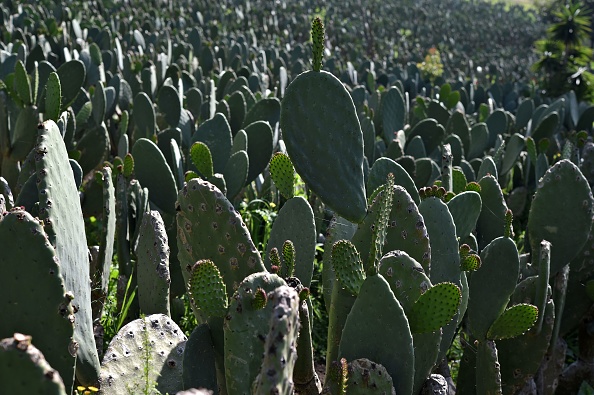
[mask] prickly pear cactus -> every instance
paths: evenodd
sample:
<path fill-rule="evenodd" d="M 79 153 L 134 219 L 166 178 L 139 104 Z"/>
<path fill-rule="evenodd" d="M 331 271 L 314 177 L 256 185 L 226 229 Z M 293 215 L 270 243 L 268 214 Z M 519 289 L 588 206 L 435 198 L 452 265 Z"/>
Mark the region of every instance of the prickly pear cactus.
<path fill-rule="evenodd" d="M 289 84 L 282 102 L 280 123 L 286 148 L 296 170 L 306 183 L 320 198 L 326 204 L 339 215 L 353 222 L 361 222 L 366 214 L 366 200 L 363 169 L 363 136 L 354 104 L 349 93 L 340 81 L 330 73 L 321 70 L 321 59 L 323 47 L 324 33 L 322 22 L 318 17 L 312 24 L 312 34 L 314 45 L 314 70 L 302 73 Z M 332 157 L 341 159 L 333 161 Z"/>
<path fill-rule="evenodd" d="M 228 297 L 232 296 L 240 282 L 250 274 L 266 271 L 259 253 L 251 239 L 249 232 L 239 214 L 218 188 L 209 182 L 198 179 L 192 179 L 183 187 L 178 196 L 177 209 L 178 257 L 182 266 L 185 282 L 189 281 L 189 268 L 201 259 L 210 259 L 216 264 L 225 282 Z"/>
<path fill-rule="evenodd" d="M 183 355 L 185 347 L 186 337 L 176 323 L 169 317 L 162 314 L 153 314 L 133 321 L 121 328 L 117 335 L 113 338 L 102 361 L 100 382 L 101 388 L 100 394 L 126 395 L 131 392 L 138 393 L 149 393 L 155 388 L 161 393 L 173 393 L 182 390 Z"/>
<path fill-rule="evenodd" d="M 254 382 L 252 390 L 253 394 L 269 394 L 290 395 L 294 394 L 293 371 L 297 358 L 297 352 L 296 345 L 300 327 L 299 318 L 299 296 L 296 290 L 288 286 L 277 287 L 269 296 L 267 301 L 273 306 L 269 320 L 269 330 L 264 343 L 264 353 L 261 370 Z"/>
<path fill-rule="evenodd" d="M 62 275 L 62 270 L 55 250 L 51 245 L 39 221 L 21 208 L 15 208 L 0 220 L 0 240 L 2 240 L 2 251 L 0 255 L 0 265 L 4 273 L 0 278 L 0 300 L 4 301 L 1 308 L 2 316 L 12 318 L 0 320 L 0 337 L 7 337 L 16 332 L 26 333 L 34 337 L 36 346 L 46 355 L 49 363 L 59 372 L 69 393 L 72 389 L 74 380 L 75 357 L 78 344 L 73 339 L 75 320 L 72 305 L 73 294 L 65 292 L 65 285 Z M 41 291 L 45 297 L 38 298 Z M 48 328 L 51 328 L 51 335 L 48 335 Z M 0 368 L 0 372 L 7 371 Z M 5 393 L 16 393 L 9 391 Z"/>
<path fill-rule="evenodd" d="M 255 273 L 250 275 L 240 284 L 230 304 L 224 323 L 225 371 L 226 383 L 228 392 L 234 394 L 249 394 L 253 383 L 260 371 L 264 349 L 264 342 L 269 330 L 269 319 L 274 308 L 274 303 L 269 303 L 268 296 L 278 287 L 286 284 L 284 280 L 275 274 L 261 273 Z"/>
<path fill-rule="evenodd" d="M 169 266 L 169 248 L 167 235 L 163 221 L 159 212 L 154 209 L 143 215 L 140 230 L 137 248 L 137 265 L 138 299 L 141 311 L 145 314 L 152 314 L 161 313 L 169 316 L 170 292 L 169 288 L 171 281 Z"/>
<path fill-rule="evenodd" d="M 15 333 L 11 338 L 7 338 L 0 340 L 0 392 L 8 394 L 29 394 L 66 395 L 67 393 L 61 378 L 59 372 L 52 368 L 46 360 L 40 350 L 31 344 L 31 336 L 24 335 L 20 333 Z"/>
<path fill-rule="evenodd" d="M 380 364 L 376 363 L 364 358 L 353 360 L 348 365 L 348 377 L 346 385 L 346 395 L 363 395 L 367 394 L 374 395 L 396 395 L 392 378 L 385 368 Z"/>
<path fill-rule="evenodd" d="M 38 126 L 38 139 L 35 149 L 35 162 L 38 179 L 39 203 L 39 213 L 50 242 L 55 248 L 61 267 L 66 289 L 72 292 L 74 296 L 73 305 L 75 309 L 75 328 L 74 337 L 78 344 L 76 376 L 82 385 L 94 385 L 97 381 L 99 373 L 99 360 L 94 339 L 91 308 L 91 297 L 88 250 L 83 218 L 78 191 L 75 184 L 65 145 L 57 125 L 52 121 L 47 121 Z"/>

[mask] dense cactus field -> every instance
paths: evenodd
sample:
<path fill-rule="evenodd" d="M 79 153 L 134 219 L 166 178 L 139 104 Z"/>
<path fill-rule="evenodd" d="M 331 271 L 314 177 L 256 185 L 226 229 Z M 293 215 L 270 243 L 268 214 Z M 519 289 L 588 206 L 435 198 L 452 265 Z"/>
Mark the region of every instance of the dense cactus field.
<path fill-rule="evenodd" d="M 545 17 L 534 9 L 477 0 L 312 1 L 111 0 L 4 2 L 0 7 L 0 394 L 179 394 L 322 394 L 345 395 L 368 394 L 589 394 L 594 392 L 594 234 L 592 186 L 594 182 L 594 80 L 590 73 L 589 22 L 581 5 L 573 3 Z"/>

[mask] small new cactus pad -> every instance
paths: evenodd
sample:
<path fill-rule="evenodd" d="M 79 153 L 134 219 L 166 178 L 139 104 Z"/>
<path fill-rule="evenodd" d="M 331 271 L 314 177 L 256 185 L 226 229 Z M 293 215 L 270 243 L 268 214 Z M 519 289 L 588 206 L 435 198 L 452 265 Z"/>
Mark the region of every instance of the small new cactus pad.
<path fill-rule="evenodd" d="M 269 165 L 271 178 L 279 191 L 286 199 L 292 198 L 294 193 L 294 168 L 289 157 L 285 153 L 277 152 L 272 158 Z"/>
<path fill-rule="evenodd" d="M 591 224 L 593 197 L 587 181 L 579 169 L 570 160 L 561 160 L 549 169 L 539 181 L 538 186 L 531 205 L 527 228 L 532 248 L 535 253 L 539 250 L 539 245 L 542 240 L 548 240 L 552 245 L 550 264 L 550 275 L 554 275 L 577 255 L 586 242 Z"/>
<path fill-rule="evenodd" d="M 491 174 L 482 178 L 479 183 L 481 187 L 480 195 L 482 202 L 482 209 L 476 225 L 478 243 L 481 250 L 487 246 L 493 240 L 504 235 L 504 230 L 505 216 L 508 209 L 500 186 L 496 179 Z"/>
<path fill-rule="evenodd" d="M 272 309 L 269 321 L 269 330 L 264 343 L 264 351 L 261 369 L 253 384 L 252 394 L 267 394 L 290 395 L 294 394 L 293 372 L 297 357 L 296 345 L 300 327 L 299 318 L 299 297 L 295 289 L 288 286 L 282 286 L 275 289 L 270 295 L 270 302 Z"/>
<path fill-rule="evenodd" d="M 378 197 L 378 202 L 376 208 L 379 212 L 373 225 L 374 229 L 372 233 L 371 247 L 369 252 L 369 256 L 367 260 L 367 267 L 365 268 L 368 273 L 373 274 L 377 272 L 380 259 L 382 255 L 383 246 L 385 242 L 389 218 L 391 212 L 394 194 L 394 175 L 390 172 L 387 177 L 387 182 L 384 187 L 383 192 Z"/>
<path fill-rule="evenodd" d="M 425 272 L 429 274 L 431 258 L 431 250 L 425 221 L 413 199 L 403 187 L 395 184 L 391 210 L 388 223 L 385 242 L 383 246 L 384 251 L 400 250 L 405 252 L 422 265 Z M 379 206 L 381 191 L 375 198 L 370 207 L 369 214 L 359 226 L 352 238 L 353 243 L 361 255 L 366 267 L 370 264 L 364 261 L 368 259 L 376 226 L 376 219 L 380 213 Z"/>
<path fill-rule="evenodd" d="M 252 241 L 248 230 L 239 214 L 218 188 L 206 181 L 197 178 L 190 180 L 178 194 L 177 231 L 178 257 L 183 268 L 192 267 L 199 259 L 210 259 L 216 264 L 225 282 L 228 296 L 232 295 L 238 284 L 247 276 L 252 273 L 265 271 L 260 255 Z M 189 281 L 189 274 L 188 270 L 182 270 L 185 280 Z"/>
<path fill-rule="evenodd" d="M 479 255 L 472 253 L 474 254 L 468 254 L 464 257 L 460 256 L 461 268 L 461 270 L 466 271 L 475 271 L 480 268 L 481 264 L 481 260 Z"/>
<path fill-rule="evenodd" d="M 240 283 L 229 305 L 228 313 L 225 317 L 223 326 L 224 336 L 225 379 L 228 393 L 233 394 L 249 394 L 254 381 L 260 371 L 264 353 L 264 341 L 270 330 L 270 319 L 275 306 L 267 300 L 267 296 L 272 294 L 275 289 L 286 284 L 285 280 L 274 274 L 270 274 L 262 271 L 248 276 Z M 263 295 L 266 295 L 265 306 L 261 303 Z M 294 314 L 298 314 L 297 308 Z"/>
<path fill-rule="evenodd" d="M 446 325 L 450 322 L 458 310 L 461 298 L 461 291 L 454 283 L 441 283 L 435 285 L 422 294 L 414 304 L 410 312 L 407 314 L 412 333 L 426 333 L 433 332 Z"/>
<path fill-rule="evenodd" d="M 67 394 L 59 372 L 52 368 L 45 358 L 41 351 L 31 344 L 31 337 L 20 333 L 14 333 L 13 337 L 0 340 L 0 393 L 7 394 L 32 394 L 63 395 Z"/>
<path fill-rule="evenodd" d="M 204 312 L 205 316 L 210 317 L 222 317 L 226 312 L 228 306 L 226 290 L 225 284 L 217 267 L 211 260 L 201 260 L 192 266 L 190 279 L 188 288 L 192 302 L 197 308 Z"/>
<path fill-rule="evenodd" d="M 145 314 L 150 314 L 161 313 L 166 315 L 170 315 L 169 309 L 170 301 L 170 286 L 171 280 L 169 266 L 169 259 L 170 249 L 168 243 L 168 239 L 164 223 L 159 212 L 155 210 L 151 210 L 143 215 L 141 224 L 136 252 L 137 256 L 137 262 L 138 300 L 141 311 Z"/>
<path fill-rule="evenodd" d="M 100 394 L 109 395 L 126 395 L 131 392 L 138 393 L 149 393 L 154 386 L 161 393 L 175 393 L 182 390 L 183 355 L 185 349 L 186 337 L 183 332 L 171 318 L 162 314 L 156 314 L 137 319 L 124 326 L 112 340 L 106 352 L 101 365 L 100 387 Z"/>
<path fill-rule="evenodd" d="M 489 329 L 487 336 L 488 339 L 497 340 L 511 338 L 524 334 L 527 331 L 534 325 L 538 317 L 538 309 L 536 306 L 528 304 L 519 304 L 511 307 L 504 311 L 502 315 L 500 315 Z"/>
<path fill-rule="evenodd" d="M 365 273 L 363 267 L 363 263 L 360 256 L 355 247 L 349 240 L 341 240 L 332 245 L 332 264 L 336 277 L 342 286 L 353 295 L 358 295 L 361 286 L 365 279 Z"/>
<path fill-rule="evenodd" d="M 191 146 L 190 154 L 192 161 L 194 165 L 198 171 L 204 178 L 208 178 L 212 177 L 213 173 L 213 159 L 210 151 L 208 147 L 205 143 L 201 142 L 196 142 Z"/>
<path fill-rule="evenodd" d="M 348 365 L 348 377 L 346 385 L 346 395 L 396 395 L 392 378 L 385 368 L 381 364 L 373 362 L 364 358 L 353 360 Z"/>
<path fill-rule="evenodd" d="M 313 47 L 312 50 L 312 65 L 314 71 L 320 71 L 322 67 L 322 62 L 324 46 L 325 35 L 324 26 L 322 21 L 320 17 L 315 17 L 312 23 L 311 35 Z"/>
<path fill-rule="evenodd" d="M 367 182 L 367 193 L 371 196 L 380 186 L 384 185 L 387 179 L 387 175 L 391 172 L 394 176 L 394 184 L 404 187 L 416 204 L 420 204 L 420 199 L 418 191 L 413 180 L 406 170 L 401 165 L 389 158 L 385 157 L 381 157 L 376 160 L 370 170 Z M 374 201 L 371 197 L 369 201 Z"/>
<path fill-rule="evenodd" d="M 45 111 L 46 119 L 50 119 L 54 121 L 57 121 L 60 115 L 61 105 L 61 89 L 60 80 L 56 72 L 52 72 L 49 76 L 46 86 L 45 107 Z"/>
<path fill-rule="evenodd" d="M 285 269 L 285 272 L 283 273 L 284 277 L 293 277 L 295 268 L 295 257 L 296 253 L 294 244 L 291 240 L 287 240 L 283 243 L 282 250 L 282 256 Z"/>
<path fill-rule="evenodd" d="M 268 255 L 271 267 L 270 266 L 270 270 L 272 273 L 279 274 L 282 267 L 282 262 L 277 248 L 275 247 L 270 250 Z"/>

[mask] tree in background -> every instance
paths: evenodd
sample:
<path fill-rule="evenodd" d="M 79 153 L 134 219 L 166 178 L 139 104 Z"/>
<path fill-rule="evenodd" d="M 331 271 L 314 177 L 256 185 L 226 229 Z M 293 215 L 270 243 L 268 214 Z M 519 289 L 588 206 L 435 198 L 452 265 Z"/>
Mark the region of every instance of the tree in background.
<path fill-rule="evenodd" d="M 570 90 L 574 90 L 579 100 L 594 100 L 594 75 L 591 71 L 591 64 L 593 51 L 589 46 L 584 44 L 589 39 L 592 32 L 590 16 L 584 4 L 580 2 L 570 2 L 553 12 L 554 21 L 547 30 L 547 38 L 536 42 L 537 51 L 541 54 L 541 58 L 533 65 L 534 70 L 542 75 L 541 86 L 546 96 L 555 97 L 562 95 Z"/>

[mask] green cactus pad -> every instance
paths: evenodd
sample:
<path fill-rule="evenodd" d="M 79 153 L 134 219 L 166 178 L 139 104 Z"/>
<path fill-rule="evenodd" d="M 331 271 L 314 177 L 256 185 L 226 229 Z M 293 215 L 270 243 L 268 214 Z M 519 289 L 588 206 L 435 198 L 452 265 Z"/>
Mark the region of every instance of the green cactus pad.
<path fill-rule="evenodd" d="M 188 290 L 193 304 L 199 309 L 208 317 L 221 317 L 225 315 L 228 306 L 226 290 L 225 284 L 217 267 L 211 260 L 200 260 L 192 266 L 190 280 L 188 286 Z"/>
<path fill-rule="evenodd" d="M 49 76 L 46 86 L 45 107 L 45 111 L 46 119 L 50 119 L 54 121 L 57 121 L 60 115 L 61 107 L 61 87 L 60 80 L 57 73 L 51 72 Z"/>
<path fill-rule="evenodd" d="M 320 70 L 320 72 L 305 72 L 294 79 L 288 87 L 283 98 L 280 123 L 287 152 L 291 158 L 297 172 L 317 196 L 340 216 L 357 223 L 361 222 L 366 214 L 366 204 L 363 168 L 363 136 L 354 105 L 349 93 L 340 81 L 332 74 Z M 312 116 L 322 111 L 325 116 Z M 340 158 L 340 160 L 329 162 L 332 158 Z"/>
<path fill-rule="evenodd" d="M 178 194 L 177 215 L 177 231 L 178 257 L 183 269 L 190 267 L 200 259 L 210 259 L 216 264 L 225 282 L 228 296 L 232 295 L 239 283 L 247 276 L 252 273 L 265 271 L 260 255 L 250 237 L 249 232 L 240 215 L 220 191 L 211 183 L 198 179 L 191 179 Z M 185 280 L 190 279 L 188 270 L 182 270 Z"/>
<path fill-rule="evenodd" d="M 400 304 L 392 292 L 388 283 L 381 274 L 366 277 L 359 294 L 347 318 L 340 343 L 339 356 L 351 360 L 366 357 L 384 366 L 394 381 L 396 394 L 411 394 L 413 389 L 414 371 L 414 354 L 412 337 L 407 319 Z"/>
<path fill-rule="evenodd" d="M 383 246 L 384 251 L 400 250 L 405 252 L 421 264 L 426 273 L 430 270 L 431 252 L 425 221 L 413 199 L 403 187 L 396 185 L 394 189 L 393 203 L 388 222 L 385 242 Z M 376 218 L 379 214 L 378 205 L 380 195 L 378 195 L 370 207 L 369 214 L 359 226 L 352 240 L 364 260 L 368 259 Z"/>
<path fill-rule="evenodd" d="M 181 102 L 179 94 L 176 88 L 172 86 L 168 85 L 163 85 L 159 91 L 158 98 L 158 104 L 160 111 L 164 114 L 165 120 L 171 127 L 177 127 L 179 123 L 181 115 Z"/>
<path fill-rule="evenodd" d="M 79 60 L 71 60 L 61 65 L 56 72 L 57 73 L 61 83 L 62 101 L 62 108 L 68 108 L 74 101 L 79 94 L 85 80 L 86 74 L 85 64 Z"/>
<path fill-rule="evenodd" d="M 215 353 L 209 325 L 205 323 L 197 326 L 193 330 L 186 343 L 183 355 L 183 388 L 205 388 L 212 391 L 218 391 L 215 364 Z"/>
<path fill-rule="evenodd" d="M 287 240 L 283 243 L 282 250 L 282 256 L 284 265 L 286 268 L 286 272 L 284 273 L 284 277 L 294 277 L 295 263 L 295 257 L 296 253 L 294 244 L 291 240 Z"/>
<path fill-rule="evenodd" d="M 241 150 L 232 154 L 224 168 L 223 173 L 227 186 L 227 197 L 232 200 L 239 193 L 246 183 L 249 166 L 249 158 L 246 150 Z"/>
<path fill-rule="evenodd" d="M 500 315 L 489 329 L 487 333 L 487 338 L 493 340 L 498 340 L 512 338 L 522 335 L 532 327 L 538 318 L 538 309 L 536 306 L 528 304 L 518 304 L 507 309 Z"/>
<path fill-rule="evenodd" d="M 245 127 L 244 129 L 248 139 L 247 151 L 249 158 L 249 168 L 246 183 L 249 183 L 255 180 L 258 175 L 263 172 L 268 165 L 273 152 L 273 131 L 268 123 L 264 121 L 257 121 Z"/>
<path fill-rule="evenodd" d="M 290 395 L 294 394 L 293 372 L 297 357 L 297 340 L 300 328 L 299 317 L 299 297 L 295 289 L 288 286 L 281 286 L 272 291 L 269 297 L 272 309 L 269 321 L 269 330 L 264 343 L 264 350 L 261 369 L 253 384 L 252 394 L 267 394 Z"/>
<path fill-rule="evenodd" d="M 141 311 L 146 315 L 161 313 L 169 316 L 170 294 L 169 288 L 171 281 L 169 266 L 169 255 L 170 251 L 164 222 L 158 211 L 153 210 L 143 214 L 136 251 L 137 259 L 136 265 L 138 289 L 138 300 Z"/>
<path fill-rule="evenodd" d="M 465 190 L 467 183 L 467 179 L 464 173 L 460 168 L 456 167 L 457 168 L 453 168 L 452 172 L 453 182 L 453 191 L 455 194 L 459 194 Z"/>
<path fill-rule="evenodd" d="M 476 394 L 502 394 L 501 385 L 502 385 L 500 369 L 500 365 L 498 361 L 498 352 L 494 341 L 488 340 L 478 341 L 476 361 Z"/>
<path fill-rule="evenodd" d="M 268 252 L 275 247 L 281 252 L 286 240 L 291 240 L 294 246 L 296 252 L 295 259 L 295 275 L 305 287 L 309 287 L 313 274 L 313 264 L 315 256 L 316 240 L 316 231 L 314 214 L 308 202 L 302 197 L 298 196 L 288 200 L 279 211 L 271 230 L 269 240 L 266 248 Z M 270 268 L 270 262 L 267 258 L 265 262 L 266 268 Z M 288 262 L 284 262 L 285 267 Z"/>
<path fill-rule="evenodd" d="M 149 139 L 156 134 L 156 129 L 155 110 L 149 97 L 145 92 L 141 92 L 135 96 L 133 106 L 134 110 L 132 114 L 135 126 L 134 139 L 147 138 Z"/>
<path fill-rule="evenodd" d="M 192 143 L 200 141 L 207 145 L 212 155 L 213 171 L 219 173 L 223 171 L 231 154 L 232 140 L 232 136 L 231 129 L 227 120 L 223 114 L 217 112 L 214 117 L 202 123 L 195 132 L 192 137 Z"/>
<path fill-rule="evenodd" d="M 239 285 L 236 292 L 231 300 L 228 311 L 224 321 L 224 349 L 226 385 L 228 393 L 237 394 L 249 394 L 252 385 L 261 368 L 264 351 L 264 341 L 270 329 L 269 322 L 275 306 L 272 302 L 261 308 L 254 306 L 254 300 L 257 292 L 260 288 L 266 295 L 273 293 L 276 288 L 286 284 L 284 280 L 276 275 L 263 272 L 248 275 Z"/>
<path fill-rule="evenodd" d="M 406 121 L 406 107 L 404 98 L 402 92 L 397 87 L 392 86 L 385 94 L 382 98 L 381 103 L 382 108 L 381 112 L 382 116 L 383 138 L 388 143 L 394 139 L 396 133 L 404 128 Z"/>
<path fill-rule="evenodd" d="M 31 336 L 24 335 L 20 333 L 14 333 L 13 337 L 0 340 L 0 392 L 8 394 L 30 394 L 67 395 L 63 381 L 58 371 L 53 368 L 46 360 L 41 351 L 31 344 Z M 72 393 L 70 387 L 68 393 Z"/>
<path fill-rule="evenodd" d="M 446 203 L 451 214 L 455 224 L 457 237 L 464 238 L 473 232 L 476 226 L 477 221 L 481 213 L 482 203 L 481 197 L 478 192 L 470 191 L 465 191 L 458 194 Z"/>
<path fill-rule="evenodd" d="M 412 309 L 414 304 L 422 294 L 432 287 L 431 282 L 420 264 L 403 251 L 395 250 L 384 255 L 380 262 L 379 271 L 389 284 L 392 291 L 402 306 L 407 316 Z"/>
<path fill-rule="evenodd" d="M 337 395 L 346 395 L 346 385 L 348 378 L 348 365 L 346 360 L 347 359 L 343 358 L 339 361 L 333 361 L 331 365 L 325 380 L 324 388 L 322 393 L 326 394 Z"/>
<path fill-rule="evenodd" d="M 77 310 L 74 337 L 78 344 L 76 378 L 84 385 L 92 385 L 96 383 L 99 372 L 99 364 L 93 331 L 92 316 L 90 303 L 91 295 L 88 264 L 80 264 L 88 261 L 88 250 L 84 224 L 79 195 L 72 173 L 63 139 L 56 124 L 51 120 L 45 122 L 38 127 L 38 141 L 35 149 L 39 196 L 39 209 L 40 217 L 44 222 L 44 227 L 50 241 L 55 246 L 56 254 L 60 261 L 66 289 L 75 294 L 73 304 Z"/>
<path fill-rule="evenodd" d="M 427 118 L 416 124 L 410 131 L 407 136 L 407 141 L 411 141 L 415 136 L 419 136 L 422 138 L 425 149 L 428 154 L 431 154 L 442 142 L 445 136 L 445 130 L 443 126 L 438 123 L 434 118 Z"/>
<path fill-rule="evenodd" d="M 497 341 L 498 357 L 501 367 L 502 388 L 504 394 L 513 394 L 520 390 L 528 379 L 536 374 L 549 347 L 555 320 L 555 309 L 552 299 L 546 305 L 542 329 L 537 335 L 533 329 L 524 334 L 515 338 L 499 340 Z M 534 293 L 535 288 L 531 286 L 532 292 L 529 293 Z"/>
<path fill-rule="evenodd" d="M 497 319 L 504 311 L 515 288 L 518 279 L 520 267 L 519 258 L 516 245 L 510 238 L 501 237 L 492 241 L 481 253 L 482 266 L 472 274 L 470 284 L 470 299 L 468 305 L 468 324 L 473 336 L 480 340 L 485 339 L 489 329 Z"/>
<path fill-rule="evenodd" d="M 207 145 L 201 142 L 195 142 L 192 146 L 190 150 L 190 154 L 192 161 L 194 165 L 198 171 L 203 177 L 207 179 L 213 176 L 213 161 L 210 150 Z"/>
<path fill-rule="evenodd" d="M 182 390 L 183 355 L 187 338 L 183 332 L 171 318 L 162 314 L 156 314 L 137 319 L 122 327 L 110 343 L 101 365 L 100 390 L 99 394 L 110 395 L 126 395 L 131 392 L 138 393 L 149 393 L 154 385 L 160 393 L 175 393 Z"/>
<path fill-rule="evenodd" d="M 508 210 L 501 188 L 494 176 L 485 176 L 478 182 L 481 188 L 480 193 L 482 204 L 481 212 L 476 225 L 478 243 L 481 250 L 487 246 L 493 240 L 504 235 L 505 214 Z"/>
<path fill-rule="evenodd" d="M 281 110 L 281 104 L 278 98 L 273 97 L 260 100 L 254 104 L 252 108 L 248 112 L 245 117 L 243 124 L 244 127 L 256 121 L 267 121 L 274 129 L 279 121 Z"/>
<path fill-rule="evenodd" d="M 270 250 L 268 255 L 271 267 L 271 272 L 277 274 L 279 273 L 282 267 L 282 264 L 278 250 L 276 247 L 275 247 Z"/>
<path fill-rule="evenodd" d="M 385 368 L 381 364 L 373 362 L 365 358 L 361 358 L 353 361 L 348 364 L 348 377 L 346 385 L 346 395 L 396 395 L 392 378 Z"/>
<path fill-rule="evenodd" d="M 367 190 L 368 196 L 371 196 L 374 191 L 386 182 L 387 176 L 391 172 L 394 176 L 394 184 L 404 187 L 416 204 L 420 203 L 419 193 L 412 179 L 406 170 L 402 166 L 391 159 L 385 157 L 381 157 L 374 162 L 369 173 L 367 184 Z"/>
<path fill-rule="evenodd" d="M 31 83 L 28 75 L 24 65 L 22 61 L 18 60 L 15 66 L 15 71 L 14 78 L 16 90 L 21 101 L 26 105 L 31 105 L 33 102 L 31 87 Z"/>
<path fill-rule="evenodd" d="M 320 17 L 315 17 L 312 23 L 311 32 L 311 36 L 313 45 L 312 54 L 312 65 L 314 71 L 320 71 L 322 67 L 322 61 L 324 45 L 325 37 L 324 25 Z"/>
<path fill-rule="evenodd" d="M 74 380 L 75 356 L 77 344 L 73 340 L 73 335 L 75 318 L 71 303 L 72 297 L 65 294 L 65 287 L 59 260 L 54 249 L 50 244 L 44 231 L 38 220 L 22 209 L 16 208 L 8 213 L 4 213 L 0 223 L 0 238 L 3 242 L 2 254 L 0 254 L 0 264 L 4 273 L 0 278 L 0 300 L 4 301 L 1 309 L 3 316 L 12 318 L 0 321 L 0 337 L 10 336 L 16 332 L 26 332 L 36 339 L 35 344 L 47 357 L 49 363 L 60 372 L 67 389 L 71 391 Z M 39 291 L 43 291 L 44 297 L 39 299 Z M 52 335 L 48 336 L 48 328 L 52 328 Z M 18 373 L 10 371 L 10 377 Z M 0 381 L 1 388 L 4 381 Z"/>
<path fill-rule="evenodd" d="M 285 154 L 279 152 L 274 155 L 270 161 L 270 174 L 275 185 L 282 195 L 287 199 L 293 198 L 294 190 L 294 168 L 289 157 Z"/>
<path fill-rule="evenodd" d="M 148 188 L 150 201 L 164 213 L 171 215 L 175 215 L 175 206 L 177 190 L 174 178 L 170 168 L 158 146 L 150 140 L 143 138 L 137 140 L 132 149 L 132 153 L 135 163 L 135 173 L 138 180 L 144 188 Z"/>
<path fill-rule="evenodd" d="M 336 277 L 342 286 L 353 295 L 358 295 L 361 287 L 365 279 L 365 273 L 363 267 L 363 263 L 360 256 L 355 247 L 349 240 L 339 240 L 332 247 L 332 264 Z"/>
<path fill-rule="evenodd" d="M 458 310 L 461 298 L 461 291 L 454 283 L 441 283 L 435 285 L 422 294 L 414 304 L 410 312 L 407 314 L 409 321 L 412 333 L 426 333 L 433 332 L 446 325 L 450 322 Z"/>
<path fill-rule="evenodd" d="M 460 256 L 461 268 L 461 270 L 466 271 L 475 271 L 479 269 L 481 265 L 481 260 L 479 255 L 475 254 L 469 254 L 465 256 L 464 257 Z"/>
<path fill-rule="evenodd" d="M 554 275 L 577 255 L 586 242 L 591 224 L 591 217 L 593 201 L 592 193 L 587 181 L 579 169 L 570 160 L 561 160 L 549 169 L 538 183 L 538 187 L 531 205 L 527 227 L 533 252 L 539 251 L 540 240 L 548 240 L 552 245 L 550 264 L 550 276 Z"/>

